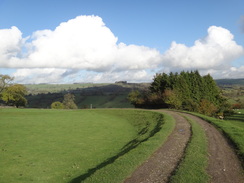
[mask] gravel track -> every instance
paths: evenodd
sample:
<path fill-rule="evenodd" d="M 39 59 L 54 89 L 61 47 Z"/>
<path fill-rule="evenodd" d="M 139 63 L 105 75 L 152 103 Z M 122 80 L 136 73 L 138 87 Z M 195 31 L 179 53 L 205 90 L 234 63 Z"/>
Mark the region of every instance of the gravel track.
<path fill-rule="evenodd" d="M 184 114 L 184 116 L 186 116 L 192 119 L 200 124 L 205 131 L 207 137 L 208 143 L 208 149 L 209 159 L 207 171 L 208 173 L 211 177 L 211 183 L 244 183 L 244 180 L 243 169 L 239 160 L 233 149 L 221 132 L 218 131 L 214 126 L 203 120 L 195 116 L 188 114 Z"/>
<path fill-rule="evenodd" d="M 190 125 L 185 118 L 176 113 L 172 112 L 166 112 L 175 117 L 176 125 L 173 131 L 166 141 L 163 146 L 162 146 L 144 163 L 136 170 L 130 178 L 126 179 L 125 183 L 150 183 L 167 182 L 171 174 L 177 166 L 184 152 L 186 145 L 190 138 L 191 134 Z"/>
<path fill-rule="evenodd" d="M 187 121 L 182 115 L 186 116 L 186 117 L 191 119 L 200 124 L 205 131 L 207 137 L 208 143 L 208 153 L 209 159 L 207 171 L 211 178 L 210 183 L 244 183 L 243 169 L 240 162 L 237 157 L 234 151 L 225 138 L 216 128 L 207 122 L 195 116 L 189 114 L 170 111 L 164 110 L 158 110 L 158 112 L 162 111 L 170 115 L 172 115 L 176 122 L 175 128 L 164 144 L 156 151 L 152 155 L 149 159 L 136 169 L 136 170 L 130 177 L 125 180 L 125 183 L 163 183 L 168 182 L 170 177 L 179 163 L 184 154 L 185 149 L 189 140 L 191 136 L 191 126 Z"/>

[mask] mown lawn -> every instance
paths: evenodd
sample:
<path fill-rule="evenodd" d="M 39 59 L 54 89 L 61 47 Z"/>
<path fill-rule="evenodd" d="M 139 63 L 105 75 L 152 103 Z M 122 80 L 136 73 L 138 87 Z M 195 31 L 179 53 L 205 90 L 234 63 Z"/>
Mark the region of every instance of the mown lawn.
<path fill-rule="evenodd" d="M 120 182 L 124 179 L 159 146 L 163 143 L 166 138 L 171 132 L 174 126 L 173 120 L 168 115 L 164 116 L 159 113 L 136 110 L 52 110 L 30 109 L 0 109 L 0 179 L 2 183 L 6 182 L 93 182 Z"/>

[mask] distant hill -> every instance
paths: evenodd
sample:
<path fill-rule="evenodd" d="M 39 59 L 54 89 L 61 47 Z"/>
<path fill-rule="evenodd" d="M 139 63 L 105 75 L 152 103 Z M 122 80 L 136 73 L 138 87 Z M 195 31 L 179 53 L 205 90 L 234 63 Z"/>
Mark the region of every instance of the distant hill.
<path fill-rule="evenodd" d="M 26 85 L 29 95 L 26 97 L 28 101 L 28 106 L 26 107 L 33 108 L 50 108 L 51 103 L 57 101 L 63 102 L 63 96 L 67 93 L 71 93 L 75 95 L 75 102 L 79 108 L 90 108 L 91 106 L 94 108 L 130 108 L 134 106 L 130 104 L 127 98 L 128 94 L 133 90 L 140 90 L 148 87 L 150 85 L 147 83 L 126 83 L 104 84 L 92 84 L 87 84 L 58 84 L 60 85 L 54 84 Z"/>
<path fill-rule="evenodd" d="M 219 79 L 215 80 L 217 84 L 218 85 L 220 86 L 223 85 L 221 86 L 226 85 L 244 85 L 244 78 L 239 78 L 241 79 Z"/>
<path fill-rule="evenodd" d="M 26 85 L 29 95 L 26 97 L 28 101 L 28 108 L 50 108 L 51 103 L 57 101 L 63 102 L 63 96 L 67 93 L 71 93 L 75 95 L 75 102 L 79 108 L 90 108 L 91 106 L 94 108 L 129 108 L 133 107 L 130 103 L 127 98 L 128 94 L 133 90 L 142 90 L 149 87 L 151 83 L 105 83 L 101 84 L 91 83 L 78 83 L 74 84 L 42 84 Z M 240 79 L 219 79 L 215 80 L 218 86 L 223 90 L 225 95 L 233 98 L 232 93 L 236 93 L 237 90 L 244 87 L 244 78 Z M 231 93 L 229 89 L 233 89 Z"/>

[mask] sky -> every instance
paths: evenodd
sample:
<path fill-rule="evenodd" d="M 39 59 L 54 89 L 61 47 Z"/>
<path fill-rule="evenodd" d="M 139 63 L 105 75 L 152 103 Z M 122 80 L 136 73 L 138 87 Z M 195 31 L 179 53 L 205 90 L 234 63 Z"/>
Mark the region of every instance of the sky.
<path fill-rule="evenodd" d="M 115 0 L 34 0 L 0 0 L 0 74 L 7 74 L 15 78 L 15 82 L 26 84 L 51 83 L 84 83 L 88 82 L 101 83 L 112 83 L 116 81 L 139 82 L 151 82 L 156 73 L 163 73 L 197 70 L 203 75 L 210 74 L 214 79 L 229 78 L 244 78 L 244 0 L 173 0 Z"/>

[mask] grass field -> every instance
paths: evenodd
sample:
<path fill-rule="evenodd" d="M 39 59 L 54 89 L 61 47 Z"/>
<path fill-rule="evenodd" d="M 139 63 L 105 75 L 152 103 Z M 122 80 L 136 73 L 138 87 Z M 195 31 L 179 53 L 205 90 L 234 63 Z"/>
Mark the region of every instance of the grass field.
<path fill-rule="evenodd" d="M 0 109 L 0 176 L 1 183 L 18 182 L 82 182 L 121 182 L 158 147 L 163 143 L 174 127 L 173 119 L 169 116 L 158 113 L 138 110 L 51 110 L 29 109 Z"/>
<path fill-rule="evenodd" d="M 90 83 L 85 83 L 81 84 L 34 84 L 24 85 L 26 86 L 28 91 L 33 94 L 42 93 L 46 93 L 51 92 L 49 93 L 60 92 L 66 90 L 74 90 L 78 88 L 98 87 L 101 86 L 107 85 L 109 84 L 105 84 L 101 83 L 102 84 L 94 83 L 96 84 Z"/>

